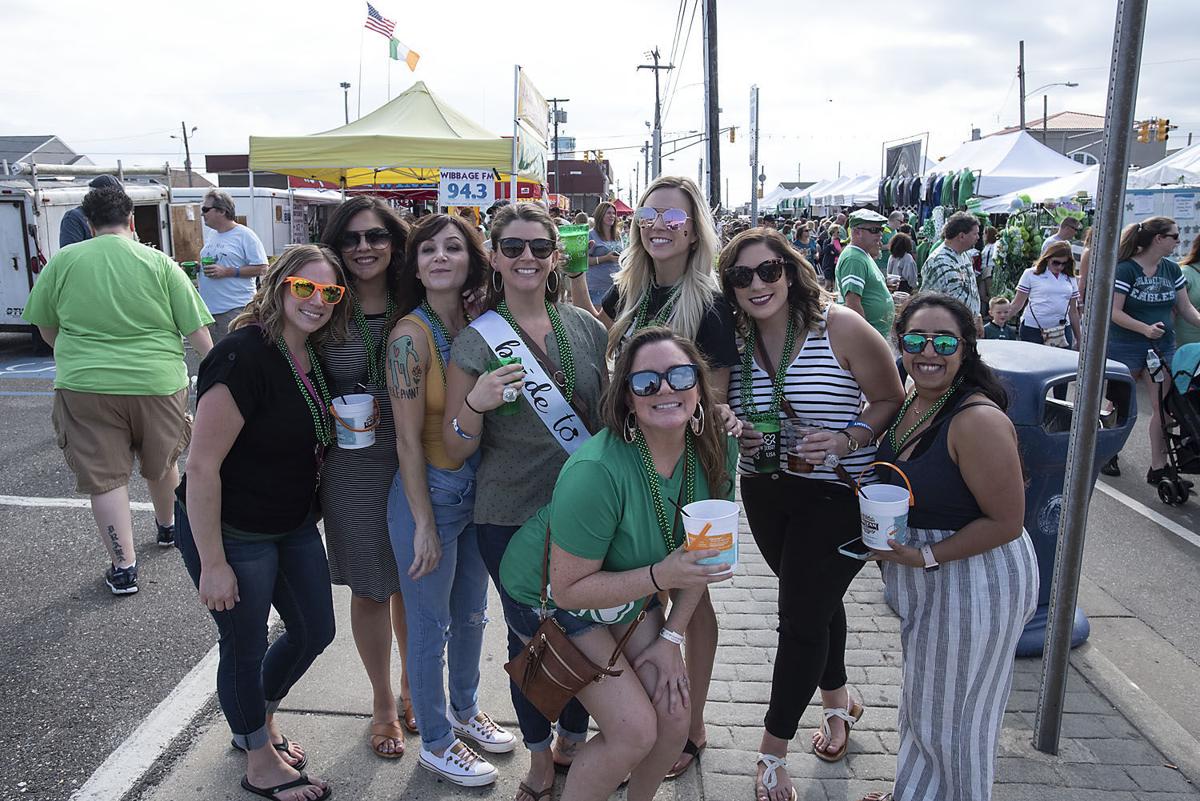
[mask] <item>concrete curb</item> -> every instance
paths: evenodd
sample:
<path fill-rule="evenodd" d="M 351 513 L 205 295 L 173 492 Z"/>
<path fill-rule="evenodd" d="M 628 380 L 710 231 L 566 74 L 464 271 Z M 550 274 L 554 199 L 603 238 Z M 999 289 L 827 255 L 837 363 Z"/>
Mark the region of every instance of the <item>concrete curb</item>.
<path fill-rule="evenodd" d="M 1200 786 L 1200 743 L 1122 671 L 1096 648 L 1087 643 L 1072 652 L 1071 663 L 1104 697 L 1134 725 L 1145 739 L 1158 750 L 1193 784 Z"/>

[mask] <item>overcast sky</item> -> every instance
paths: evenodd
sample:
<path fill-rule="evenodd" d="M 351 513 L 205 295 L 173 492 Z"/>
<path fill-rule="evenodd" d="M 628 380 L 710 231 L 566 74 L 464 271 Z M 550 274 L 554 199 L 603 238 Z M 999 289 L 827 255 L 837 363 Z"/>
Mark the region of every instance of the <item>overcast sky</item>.
<path fill-rule="evenodd" d="M 760 86 L 760 156 L 769 189 L 782 180 L 818 180 L 841 173 L 879 173 L 881 142 L 928 131 L 932 158 L 951 153 L 978 126 L 985 134 L 1018 121 L 1017 41 L 1026 40 L 1027 92 L 1050 82 L 1076 81 L 1080 87 L 1048 89 L 1050 114 L 1064 110 L 1104 114 L 1116 0 L 1081 0 L 1070 5 L 1018 0 L 999 4 L 923 0 L 907 3 L 719 0 L 720 124 L 739 126 L 736 144 L 722 139 L 722 168 L 734 204 L 749 198 L 748 128 L 750 86 Z M 208 4 L 131 0 L 110 2 L 3 0 L 7 80 L 0 97 L 0 135 L 56 134 L 97 163 L 183 164 L 179 122 L 199 128 L 192 141 L 193 163 L 202 170 L 205 153 L 245 153 L 250 135 L 306 134 L 343 124 L 342 80 L 351 82 L 351 119 L 360 103 L 364 114 L 388 99 L 387 39 L 363 28 L 366 5 L 362 0 L 261 0 Z M 396 36 L 422 56 L 415 73 L 392 61 L 391 95 L 421 79 L 452 105 L 499 135 L 511 134 L 513 63 L 521 63 L 545 96 L 567 97 L 569 122 L 559 133 L 576 137 L 579 148 L 604 149 L 625 197 L 653 111 L 653 74 L 635 69 L 656 44 L 665 63 L 671 54 L 681 0 L 613 0 L 581 3 L 409 2 L 377 0 L 376 9 L 396 23 Z M 1170 134 L 1173 148 L 1200 131 L 1200 56 L 1195 47 L 1196 0 L 1150 0 L 1137 107 L 1138 117 L 1167 117 L 1180 128 Z M 686 5 L 669 86 L 664 82 L 664 139 L 702 127 L 703 101 L 700 14 L 691 25 L 693 0 Z M 702 146 L 666 158 L 663 171 L 696 177 Z M 1028 100 L 1028 119 L 1041 118 L 1041 91 Z"/>

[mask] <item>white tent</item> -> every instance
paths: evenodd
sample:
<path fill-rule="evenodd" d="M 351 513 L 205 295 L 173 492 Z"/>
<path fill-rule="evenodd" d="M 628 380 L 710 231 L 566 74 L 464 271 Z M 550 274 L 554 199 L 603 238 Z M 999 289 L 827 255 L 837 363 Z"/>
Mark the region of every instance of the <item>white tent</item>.
<path fill-rule="evenodd" d="M 975 187 L 975 194 L 980 197 L 995 197 L 1054 178 L 1062 177 L 1083 170 L 1082 165 L 1043 145 L 1025 131 L 988 137 L 963 143 L 959 148 L 936 165 L 933 171 L 941 175 L 964 169 L 981 171 L 981 177 Z"/>
<path fill-rule="evenodd" d="M 1167 184 L 1200 184 L 1200 142 L 1179 151 L 1154 164 L 1130 174 L 1128 186 L 1132 188 L 1147 188 Z"/>
<path fill-rule="evenodd" d="M 842 189 L 840 193 L 845 201 L 840 205 L 860 205 L 877 203 L 879 178 L 875 176 L 865 176 L 860 176 L 852 183 Z"/>
<path fill-rule="evenodd" d="M 1074 198 L 1082 191 L 1094 198 L 1097 192 L 1099 165 L 1093 165 L 1079 172 L 1046 181 L 990 199 L 984 200 L 981 205 L 983 211 L 989 213 L 1005 213 L 1011 210 L 1013 201 L 1021 195 L 1027 195 L 1034 204 L 1046 201 L 1062 201 Z"/>
<path fill-rule="evenodd" d="M 845 188 L 861 180 L 865 176 L 844 176 L 836 180 L 825 188 L 819 195 L 815 195 L 814 198 L 819 201 L 821 205 L 847 205 L 843 197 Z"/>
<path fill-rule="evenodd" d="M 790 190 L 786 188 L 783 184 L 779 184 L 769 192 L 757 203 L 760 210 L 775 210 L 782 199 L 789 196 Z"/>
<path fill-rule="evenodd" d="M 803 190 L 801 197 L 807 197 L 815 205 L 818 199 L 824 192 L 826 188 L 840 180 L 840 178 L 824 179 L 817 182 Z"/>

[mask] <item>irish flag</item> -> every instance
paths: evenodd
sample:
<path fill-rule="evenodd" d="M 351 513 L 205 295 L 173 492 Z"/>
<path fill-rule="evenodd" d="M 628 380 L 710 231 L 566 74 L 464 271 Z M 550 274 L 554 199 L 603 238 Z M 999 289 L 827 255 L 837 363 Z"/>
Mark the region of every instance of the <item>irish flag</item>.
<path fill-rule="evenodd" d="M 396 38 L 390 38 L 390 56 L 393 60 L 404 61 L 409 67 L 411 71 L 415 71 L 418 62 L 420 57 L 418 53 L 408 48 Z"/>

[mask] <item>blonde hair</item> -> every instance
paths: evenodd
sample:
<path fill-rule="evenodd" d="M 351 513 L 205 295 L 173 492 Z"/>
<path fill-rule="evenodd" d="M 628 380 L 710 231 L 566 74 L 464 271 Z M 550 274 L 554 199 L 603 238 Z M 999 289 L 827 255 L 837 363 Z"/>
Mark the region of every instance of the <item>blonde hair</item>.
<path fill-rule="evenodd" d="M 697 185 L 690 178 L 675 176 L 661 176 L 649 185 L 639 199 L 638 206 L 644 205 L 647 197 L 656 190 L 667 188 L 681 190 L 688 198 L 690 208 L 685 209 L 692 224 L 694 239 L 680 284 L 680 294 L 667 322 L 669 327 L 685 338 L 695 339 L 700 323 L 720 290 L 714 271 L 715 258 L 720 249 L 720 242 L 704 199 Z M 653 262 L 642 241 L 642 228 L 634 226 L 629 246 L 621 255 L 621 268 L 612 278 L 623 306 L 610 332 L 607 353 L 614 358 L 622 341 L 636 322 L 635 318 L 643 295 L 651 290 L 654 277 Z"/>
<path fill-rule="evenodd" d="M 302 244 L 287 247 L 282 254 L 270 267 L 263 277 L 261 285 L 242 313 L 229 324 L 229 332 L 251 325 L 261 326 L 266 341 L 275 341 L 283 334 L 284 294 L 290 291 L 283 280 L 294 274 L 305 265 L 314 261 L 325 261 L 333 268 L 338 285 L 346 286 L 346 274 L 337 255 L 325 245 Z M 342 331 L 346 330 L 350 315 L 348 298 L 344 295 L 341 301 L 333 306 L 330 320 L 317 331 L 309 335 L 308 340 L 314 347 L 320 347 L 329 336 L 340 340 Z"/>

